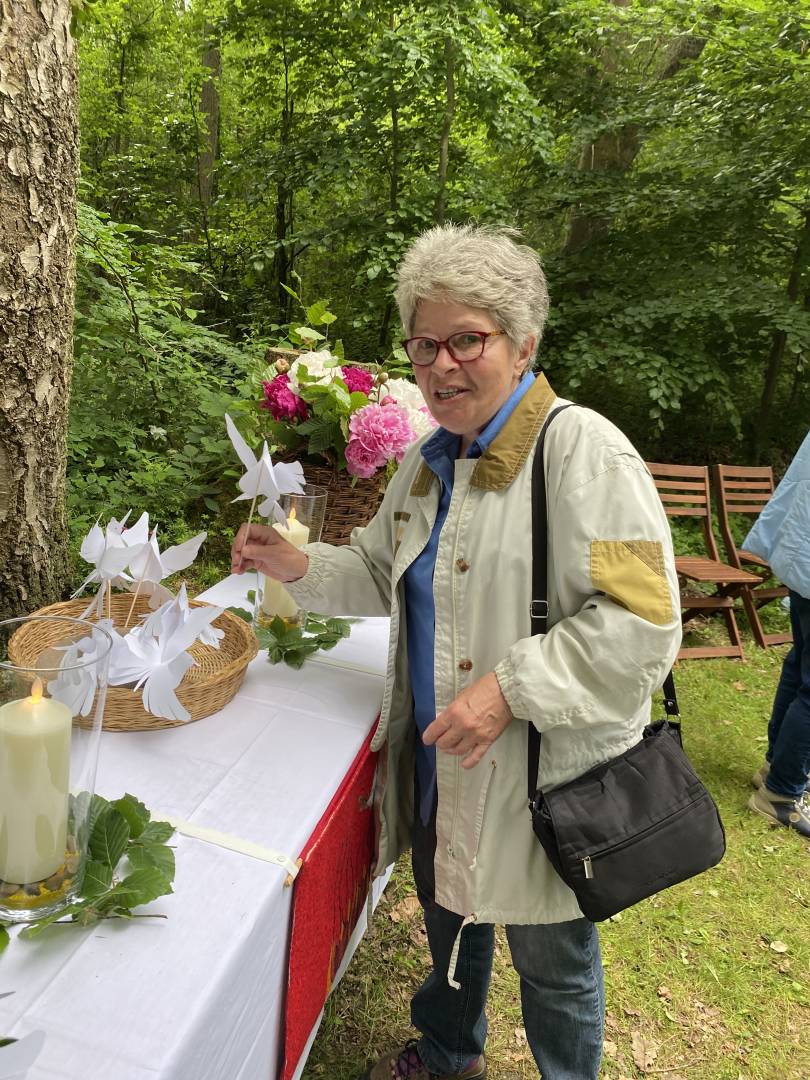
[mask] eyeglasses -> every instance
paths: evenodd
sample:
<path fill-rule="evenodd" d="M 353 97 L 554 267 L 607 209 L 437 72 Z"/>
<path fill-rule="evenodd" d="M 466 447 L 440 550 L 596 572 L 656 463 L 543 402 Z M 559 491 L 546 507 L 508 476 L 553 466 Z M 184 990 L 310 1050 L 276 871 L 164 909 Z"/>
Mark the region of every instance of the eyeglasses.
<path fill-rule="evenodd" d="M 490 337 L 502 335 L 506 331 L 496 330 L 487 332 L 479 331 L 463 331 L 452 334 L 448 339 L 440 340 L 431 337 L 419 336 L 402 341 L 402 345 L 413 365 L 420 366 L 429 366 L 435 361 L 441 348 L 445 348 L 449 354 L 456 362 L 463 363 L 479 359 L 483 352 L 487 341 Z"/>

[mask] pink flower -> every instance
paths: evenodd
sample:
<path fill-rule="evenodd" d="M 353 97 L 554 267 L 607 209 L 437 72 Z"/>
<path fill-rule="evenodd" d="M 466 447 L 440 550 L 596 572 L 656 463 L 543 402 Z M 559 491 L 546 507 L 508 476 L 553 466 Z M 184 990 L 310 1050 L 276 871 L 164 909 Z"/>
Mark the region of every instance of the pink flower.
<path fill-rule="evenodd" d="M 307 403 L 289 389 L 289 375 L 285 373 L 274 377 L 272 381 L 263 383 L 264 400 L 260 403 L 261 407 L 269 409 L 276 421 L 292 420 L 306 420 L 309 414 Z"/>
<path fill-rule="evenodd" d="M 365 477 L 372 476 L 376 470 L 392 459 L 401 462 L 407 448 L 415 437 L 404 411 L 396 404 L 384 406 L 372 403 L 363 407 L 353 414 L 349 421 L 350 436 L 346 449 L 347 469 L 354 475 Z"/>
<path fill-rule="evenodd" d="M 356 392 L 360 392 L 369 395 L 374 385 L 374 379 L 371 373 L 361 368 L 350 366 L 341 366 L 341 373 L 350 393 Z"/>

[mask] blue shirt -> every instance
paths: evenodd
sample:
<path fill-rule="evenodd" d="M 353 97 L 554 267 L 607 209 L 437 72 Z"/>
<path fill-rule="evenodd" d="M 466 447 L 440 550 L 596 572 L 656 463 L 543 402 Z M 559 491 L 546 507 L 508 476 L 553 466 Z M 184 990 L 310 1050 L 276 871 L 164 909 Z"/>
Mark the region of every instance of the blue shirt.
<path fill-rule="evenodd" d="M 419 781 L 420 801 L 419 812 L 422 823 L 427 824 L 436 801 L 436 748 L 422 743 L 421 735 L 436 717 L 434 678 L 435 607 L 433 595 L 433 578 L 439 537 L 449 509 L 460 442 L 460 437 L 439 427 L 422 447 L 421 452 L 426 463 L 439 479 L 441 488 L 438 510 L 432 532 L 427 544 L 404 574 L 408 658 L 413 695 L 414 715 L 419 735 L 416 741 L 416 768 Z M 534 381 L 533 372 L 527 371 L 511 395 L 470 446 L 466 457 L 479 458 L 499 433 L 517 405 Z"/>
<path fill-rule="evenodd" d="M 782 480 L 741 545 L 741 549 L 758 555 L 768 563 L 774 575 L 793 591 L 806 598 L 810 598 L 810 431 L 802 443 Z"/>

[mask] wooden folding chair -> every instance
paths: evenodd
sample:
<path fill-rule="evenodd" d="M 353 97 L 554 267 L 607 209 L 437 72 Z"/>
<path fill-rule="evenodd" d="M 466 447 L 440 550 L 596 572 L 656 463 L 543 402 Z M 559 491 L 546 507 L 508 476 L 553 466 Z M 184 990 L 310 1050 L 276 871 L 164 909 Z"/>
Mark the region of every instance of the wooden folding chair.
<path fill-rule="evenodd" d="M 742 569 L 747 569 L 757 577 L 757 584 L 743 589 L 741 597 L 754 637 L 761 648 L 792 642 L 791 632 L 765 634 L 759 615 L 759 608 L 789 594 L 785 586 L 769 586 L 768 582 L 773 576 L 771 569 L 762 558 L 738 548 L 731 526 L 730 514 L 748 515 L 751 520 L 758 515 L 772 496 L 774 489 L 773 473 L 771 467 L 751 467 L 716 465 L 713 469 L 719 523 L 729 564 Z"/>
<path fill-rule="evenodd" d="M 730 642 L 729 646 L 683 647 L 677 659 L 719 657 L 743 658 L 743 649 L 734 611 L 735 601 L 745 587 L 757 585 L 758 578 L 741 569 L 721 562 L 712 527 L 708 467 L 676 465 L 647 462 L 647 466 L 655 481 L 665 512 L 670 517 L 686 516 L 700 518 L 706 556 L 685 555 L 674 558 L 679 579 L 682 625 L 703 612 L 721 612 Z M 687 583 L 714 586 L 713 593 L 692 595 L 684 591 Z"/>

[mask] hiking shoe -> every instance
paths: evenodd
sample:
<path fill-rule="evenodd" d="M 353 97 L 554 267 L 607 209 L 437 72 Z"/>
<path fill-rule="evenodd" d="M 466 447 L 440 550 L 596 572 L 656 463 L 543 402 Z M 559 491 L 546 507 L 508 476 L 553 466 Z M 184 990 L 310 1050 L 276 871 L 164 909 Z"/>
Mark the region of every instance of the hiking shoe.
<path fill-rule="evenodd" d="M 810 838 L 810 805 L 805 798 L 797 799 L 781 796 L 772 792 L 763 785 L 751 795 L 748 801 L 749 809 L 769 819 L 771 823 L 785 826 L 792 829 L 804 837 Z"/>
<path fill-rule="evenodd" d="M 770 762 L 765 762 L 750 779 L 753 787 L 758 789 L 764 786 L 766 780 L 770 772 Z M 809 776 L 805 790 L 810 795 L 810 778 Z"/>
<path fill-rule="evenodd" d="M 386 1054 L 364 1073 L 359 1080 L 483 1080 L 486 1076 L 486 1063 L 483 1055 L 477 1058 L 461 1073 L 441 1074 L 429 1072 L 422 1060 L 418 1050 L 418 1040 L 412 1038 L 402 1047 Z"/>

